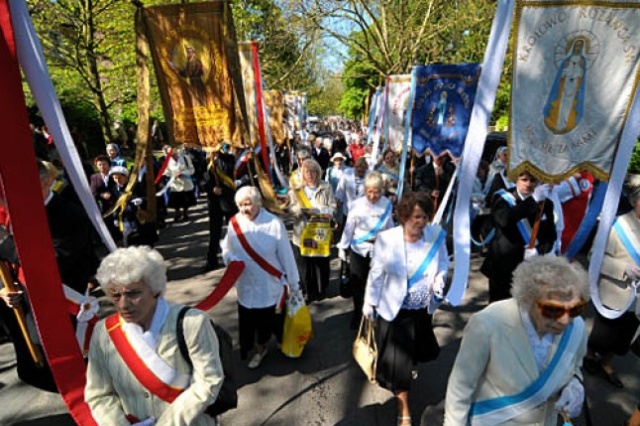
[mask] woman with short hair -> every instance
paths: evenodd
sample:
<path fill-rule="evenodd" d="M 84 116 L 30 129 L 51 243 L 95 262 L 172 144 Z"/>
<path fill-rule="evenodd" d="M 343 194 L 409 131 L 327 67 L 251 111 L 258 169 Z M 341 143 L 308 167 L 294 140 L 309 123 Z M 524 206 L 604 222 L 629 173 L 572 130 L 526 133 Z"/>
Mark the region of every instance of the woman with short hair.
<path fill-rule="evenodd" d="M 300 274 L 303 291 L 308 301 L 315 301 L 323 298 L 329 282 L 330 264 L 331 221 L 336 207 L 336 203 L 333 192 L 329 183 L 322 180 L 322 171 L 320 166 L 315 160 L 307 159 L 301 163 L 301 174 L 302 182 L 298 185 L 290 188 L 290 212 L 294 217 L 292 241 L 293 250 Z"/>
<path fill-rule="evenodd" d="M 445 405 L 445 426 L 474 425 L 521 425 L 556 426 L 559 414 L 571 418 L 579 416 L 584 398 L 584 391 L 580 369 L 586 349 L 586 330 L 581 316 L 590 298 L 587 273 L 577 264 L 572 264 L 564 257 L 542 256 L 532 258 L 521 263 L 514 272 L 512 291 L 513 298 L 495 302 L 472 316 L 465 329 L 462 341 L 448 384 Z"/>
<path fill-rule="evenodd" d="M 363 315 L 370 319 L 378 317 L 380 325 L 378 335 L 378 355 L 376 377 L 378 384 L 396 394 L 398 406 L 398 425 L 410 425 L 409 392 L 412 379 L 417 375 L 417 364 L 433 360 L 439 355 L 439 346 L 432 328 L 432 316 L 428 309 L 437 295 L 441 298 L 449 263 L 442 227 L 430 223 L 434 214 L 433 200 L 427 193 L 409 193 L 404 195 L 397 208 L 397 217 L 400 225 L 377 234 L 373 248 L 373 254 L 364 296 Z"/>
<path fill-rule="evenodd" d="M 256 187 L 247 186 L 241 188 L 236 192 L 235 199 L 239 212 L 230 219 L 227 234 L 221 243 L 223 261 L 227 264 L 234 260 L 242 260 L 246 266 L 236 282 L 238 300 L 239 339 L 241 359 L 246 360 L 251 350 L 254 352 L 248 364 L 249 368 L 254 369 L 259 366 L 267 352 L 267 344 L 273 334 L 281 342 L 284 323 L 284 312 L 276 312 L 278 303 L 286 287 L 292 292 L 299 291 L 299 275 L 284 223 L 277 217 L 263 208 L 260 193 Z"/>

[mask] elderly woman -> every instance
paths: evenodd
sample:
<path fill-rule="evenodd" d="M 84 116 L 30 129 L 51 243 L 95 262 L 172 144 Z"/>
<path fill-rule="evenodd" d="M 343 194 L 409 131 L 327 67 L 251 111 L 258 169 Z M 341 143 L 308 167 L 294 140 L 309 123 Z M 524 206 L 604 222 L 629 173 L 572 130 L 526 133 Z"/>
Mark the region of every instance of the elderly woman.
<path fill-rule="evenodd" d="M 182 328 L 193 370 L 181 355 L 177 341 L 177 319 L 182 306 L 168 303 L 163 296 L 166 288 L 166 268 L 162 256 L 155 250 L 143 246 L 118 249 L 103 259 L 96 275 L 101 287 L 114 303 L 117 313 L 99 322 L 95 327 L 90 346 L 85 398 L 97 423 L 101 425 L 124 425 L 129 424 L 152 425 L 216 425 L 216 420 L 203 413 L 216 399 L 224 377 L 219 355 L 218 340 L 209 319 L 203 312 L 191 308 L 184 317 Z"/>
<path fill-rule="evenodd" d="M 168 184 L 170 189 L 168 206 L 174 209 L 176 213 L 174 220 L 177 222 L 189 219 L 188 214 L 188 209 L 196 204 L 195 189 L 192 176 L 195 172 L 195 168 L 192 160 L 190 156 L 186 151 L 179 149 L 173 149 L 171 152 L 171 157 L 165 170 L 164 175 L 170 178 Z M 168 149 L 165 150 L 168 155 Z"/>
<path fill-rule="evenodd" d="M 543 256 L 532 258 L 520 264 L 514 273 L 512 298 L 494 303 L 472 316 L 465 330 L 460 348 L 448 384 L 445 405 L 445 426 L 476 425 L 523 425 L 556 426 L 559 413 L 568 417 L 579 416 L 584 397 L 580 367 L 586 350 L 586 335 L 584 322 L 580 316 L 584 311 L 589 298 L 588 279 L 584 270 L 577 264 L 572 264 L 564 257 Z"/>
<path fill-rule="evenodd" d="M 381 321 L 378 336 L 378 356 L 376 377 L 379 384 L 396 395 L 398 404 L 398 425 L 410 425 L 409 392 L 412 378 L 417 375 L 417 364 L 435 359 L 440 350 L 432 328 L 432 318 L 428 308 L 435 294 L 441 296 L 449 262 L 442 228 L 436 225 L 430 225 L 434 212 L 434 205 L 430 196 L 424 193 L 406 193 L 397 207 L 397 218 L 401 225 L 377 234 L 373 248 L 371 267 L 366 286 L 362 312 L 365 317 L 373 319 L 377 313 Z"/>
<path fill-rule="evenodd" d="M 623 356 L 628 352 L 630 344 L 640 324 L 636 315 L 637 309 L 635 301 L 635 295 L 636 291 L 632 284 L 640 279 L 640 264 L 638 264 L 639 253 L 637 251 L 640 233 L 640 188 L 634 188 L 627 197 L 634 209 L 618 217 L 610 231 L 600 271 L 599 292 L 602 304 L 610 309 L 626 310 L 621 316 L 615 319 L 608 319 L 596 312 L 594 323 L 588 342 L 588 353 L 584 363 L 585 370 L 591 374 L 596 373 L 603 375 L 606 380 L 614 386 L 620 388 L 625 387 L 612 367 L 612 361 L 615 355 Z"/>
<path fill-rule="evenodd" d="M 252 349 L 254 353 L 248 364 L 248 368 L 256 369 L 268 351 L 266 345 L 273 334 L 281 342 L 284 321 L 284 313 L 275 311 L 286 285 L 292 293 L 299 291 L 299 275 L 284 223 L 277 217 L 262 208 L 260 193 L 256 187 L 242 187 L 236 192 L 235 201 L 240 212 L 231 218 L 228 233 L 221 243 L 222 256 L 226 264 L 235 259 L 244 261 L 245 267 L 236 284 L 238 296 L 238 310 L 241 358 L 245 360 Z"/>
<path fill-rule="evenodd" d="M 120 149 L 118 145 L 114 143 L 110 143 L 106 145 L 106 152 L 110 162 L 111 167 L 117 166 L 121 166 L 126 167 L 126 161 L 121 155 Z"/>
<path fill-rule="evenodd" d="M 381 173 L 385 179 L 385 181 L 393 187 L 396 187 L 399 180 L 399 171 L 398 158 L 395 152 L 391 149 L 386 149 L 383 154 L 383 161 L 381 165 L 376 170 Z"/>
<path fill-rule="evenodd" d="M 365 179 L 365 196 L 355 200 L 351 211 L 349 215 L 340 241 L 337 245 L 340 259 L 346 262 L 346 250 L 350 249 L 350 268 L 349 281 L 353 294 L 354 313 L 351 322 L 352 328 L 356 328 L 360 322 L 363 304 L 365 287 L 369 273 L 370 265 L 374 242 L 378 233 L 393 227 L 392 212 L 392 202 L 383 196 L 384 184 L 382 176 L 377 172 L 371 172 Z"/>
<path fill-rule="evenodd" d="M 301 277 L 302 288 L 308 301 L 315 301 L 322 298 L 329 282 L 330 265 L 331 219 L 336 207 L 336 203 L 330 183 L 321 180 L 322 171 L 318 163 L 310 158 L 302 161 L 301 168 L 302 184 L 290 188 L 290 211 L 294 217 L 294 223 L 292 240 L 293 250 Z"/>

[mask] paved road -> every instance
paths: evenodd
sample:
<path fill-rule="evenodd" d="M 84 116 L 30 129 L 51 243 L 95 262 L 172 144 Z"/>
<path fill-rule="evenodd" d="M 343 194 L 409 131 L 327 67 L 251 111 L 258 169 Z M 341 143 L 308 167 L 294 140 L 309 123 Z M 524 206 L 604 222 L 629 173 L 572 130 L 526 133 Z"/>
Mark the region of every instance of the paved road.
<path fill-rule="evenodd" d="M 225 414 L 222 419 L 224 425 L 242 426 L 275 425 L 318 425 L 357 426 L 394 425 L 396 413 L 395 403 L 390 393 L 374 385 L 368 384 L 349 354 L 355 334 L 349 327 L 351 302 L 337 295 L 337 265 L 334 261 L 329 299 L 311 305 L 315 338 L 310 341 L 301 359 L 289 359 L 277 351 L 273 341 L 269 353 L 258 370 L 250 370 L 238 361 L 237 372 L 240 385 L 238 409 Z M 448 376 L 458 349 L 463 328 L 470 315 L 487 304 L 486 279 L 477 272 L 481 259 L 473 260 L 469 290 L 461 307 L 441 309 L 434 317 L 435 330 L 442 348 L 440 357 L 434 362 L 422 365 L 412 390 L 411 410 L 414 415 L 414 425 L 430 426 L 442 424 L 442 407 Z M 157 247 L 169 261 L 168 299 L 178 302 L 192 304 L 202 299 L 216 285 L 222 271 L 200 274 L 207 247 L 207 220 L 205 202 L 201 199 L 193 213 L 191 222 L 171 225 L 164 231 Z M 0 345 L 0 425 L 59 426 L 74 425 L 59 396 L 37 390 L 21 383 L 16 376 L 12 345 Z M 586 381 L 589 402 L 594 426 L 620 426 L 640 396 L 639 361 L 633 354 L 615 360 L 614 364 L 627 388 L 618 391 L 599 377 L 587 376 Z M 237 342 L 236 296 L 234 290 L 210 312 L 213 318 L 231 332 Z M 586 425 L 582 417 L 575 425 Z"/>

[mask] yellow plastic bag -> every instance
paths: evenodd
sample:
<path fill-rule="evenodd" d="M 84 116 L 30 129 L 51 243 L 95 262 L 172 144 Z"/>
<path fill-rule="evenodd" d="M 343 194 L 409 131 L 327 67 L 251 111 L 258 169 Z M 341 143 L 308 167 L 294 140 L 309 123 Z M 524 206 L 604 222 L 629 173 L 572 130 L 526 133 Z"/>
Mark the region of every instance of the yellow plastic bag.
<path fill-rule="evenodd" d="M 301 234 L 300 240 L 300 250 L 302 256 L 311 257 L 328 257 L 330 253 L 332 239 L 331 218 L 329 215 L 319 214 L 312 214 L 310 217 Z"/>
<path fill-rule="evenodd" d="M 284 327 L 281 350 L 284 355 L 292 358 L 296 358 L 300 357 L 306 344 L 312 335 L 312 328 L 311 317 L 308 308 L 304 302 L 303 295 L 299 292 L 291 295 L 287 301 L 286 312 L 284 323 Z"/>

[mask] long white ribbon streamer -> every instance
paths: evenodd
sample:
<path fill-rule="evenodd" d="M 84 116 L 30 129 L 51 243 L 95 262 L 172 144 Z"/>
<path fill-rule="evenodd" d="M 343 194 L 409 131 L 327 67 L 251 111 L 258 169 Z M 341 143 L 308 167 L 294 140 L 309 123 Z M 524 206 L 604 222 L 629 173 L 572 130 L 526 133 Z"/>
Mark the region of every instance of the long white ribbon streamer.
<path fill-rule="evenodd" d="M 467 136 L 460 164 L 461 167 L 454 219 L 454 241 L 455 267 L 451 287 L 447 295 L 447 300 L 454 306 L 460 305 L 465 292 L 470 268 L 470 246 L 471 242 L 470 227 L 470 211 L 471 193 L 476 173 L 481 157 L 488 129 L 488 125 L 494 104 L 508 42 L 509 32 L 512 20 L 514 0 L 500 0 L 493 23 L 487 48 L 483 62 L 482 69 Z"/>
<path fill-rule="evenodd" d="M 619 317 L 626 311 L 609 309 L 602 305 L 599 294 L 598 285 L 600 271 L 609 233 L 615 217 L 622 187 L 626 174 L 628 165 L 638 136 L 640 132 L 640 87 L 636 92 L 632 105 L 629 111 L 626 123 L 622 132 L 619 145 L 614 162 L 600 218 L 598 229 L 593 243 L 589 269 L 590 290 L 593 304 L 601 315 L 609 319 L 614 319 Z"/>
<path fill-rule="evenodd" d="M 55 144 L 75 190 L 89 218 L 100 235 L 107 248 L 111 251 L 115 250 L 116 246 L 103 221 L 95 201 L 92 195 L 82 167 L 81 161 L 65 120 L 60 103 L 49 74 L 39 40 L 36 35 L 25 2 L 21 0 L 10 0 L 11 18 L 15 33 L 16 48 L 20 65 L 46 124 L 54 139 Z"/>

